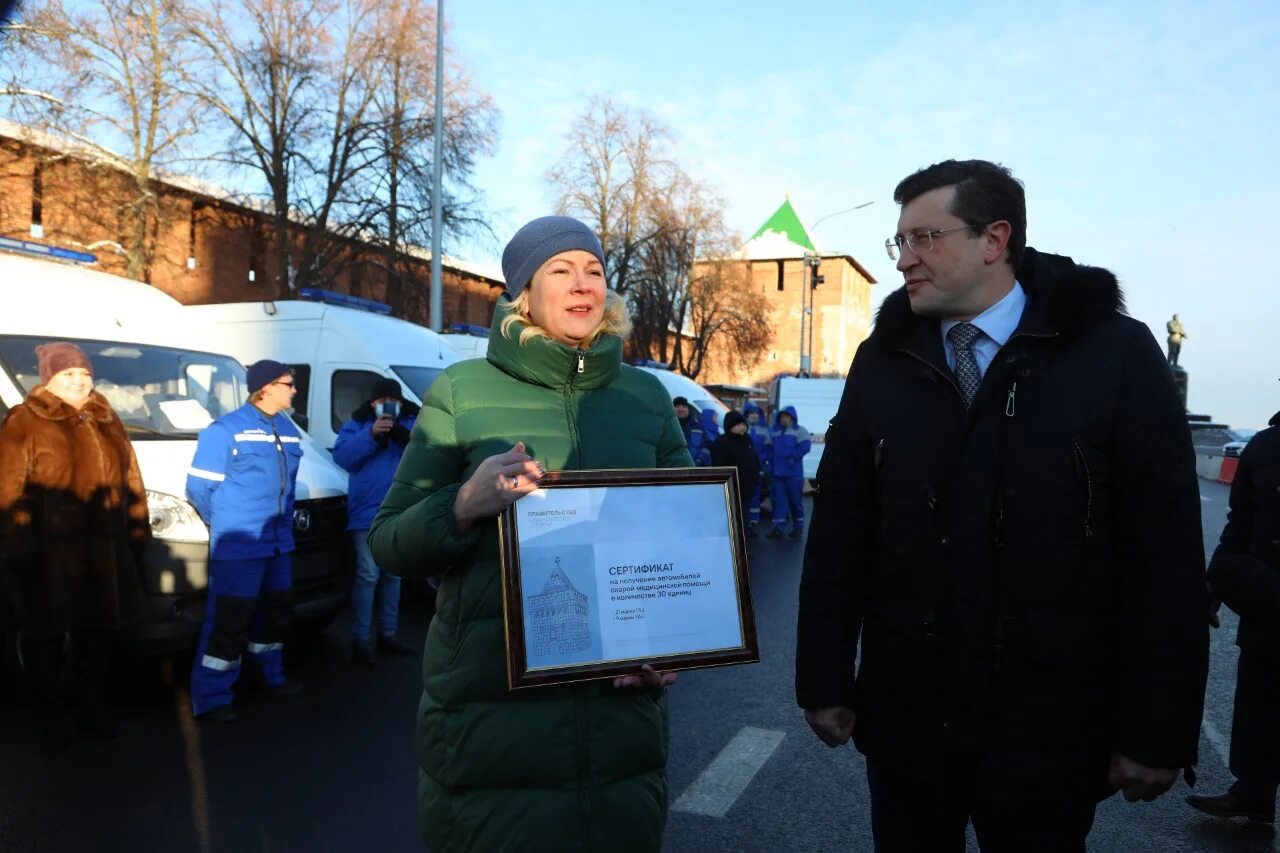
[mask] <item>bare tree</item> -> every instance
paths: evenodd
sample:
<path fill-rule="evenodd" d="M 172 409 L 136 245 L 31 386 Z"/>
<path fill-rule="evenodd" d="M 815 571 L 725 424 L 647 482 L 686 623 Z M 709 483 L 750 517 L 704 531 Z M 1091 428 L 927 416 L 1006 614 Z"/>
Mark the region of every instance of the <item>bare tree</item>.
<path fill-rule="evenodd" d="M 631 354 L 665 361 L 674 369 L 696 377 L 710 361 L 721 358 L 752 364 L 771 339 L 763 296 L 752 291 L 745 279 L 749 274 L 746 265 L 730 259 L 739 241 L 724 224 L 723 202 L 674 163 L 669 151 L 672 135 L 651 116 L 619 106 L 609 100 L 593 99 L 569 132 L 565 153 L 547 177 L 557 197 L 558 211 L 585 220 L 600 236 L 606 255 L 606 276 L 610 287 L 629 298 L 633 315 Z"/>
<path fill-rule="evenodd" d="M 343 216 L 344 208 L 358 204 L 352 191 L 358 175 L 373 165 L 372 83 L 381 71 L 372 34 L 376 0 L 244 0 L 232 5 L 207 0 L 192 9 L 188 33 L 200 48 L 200 61 L 191 66 L 187 79 L 194 92 L 223 120 L 230 142 L 217 156 L 225 165 L 261 177 L 272 216 L 271 265 L 276 294 L 283 296 L 326 277 L 329 267 L 351 252 L 351 239 L 362 231 L 359 216 Z"/>
<path fill-rule="evenodd" d="M 763 294 L 752 288 L 750 266 L 738 259 L 722 257 L 698 262 L 690 281 L 688 309 L 689 327 L 692 331 L 686 354 L 682 348 L 681 359 L 684 373 L 695 378 L 714 361 L 722 366 L 748 367 L 757 363 L 773 338 L 774 331 L 768 320 L 768 304 Z"/>
<path fill-rule="evenodd" d="M 218 155 L 225 163 L 260 179 L 272 213 L 271 265 L 278 295 L 330 281 L 350 265 L 372 263 L 387 275 L 389 300 L 398 311 L 404 312 L 405 250 L 430 240 L 431 178 L 434 104 L 435 8 L 421 0 L 243 0 L 231 8 L 213 0 L 194 0 L 202 4 L 192 15 L 191 36 L 201 48 L 202 62 L 192 67 L 190 85 L 219 114 L 229 131 L 230 144 Z M 452 234 L 485 227 L 478 197 L 468 181 L 476 161 L 493 143 L 495 109 L 460 70 L 447 76 L 445 143 L 445 229 Z M 372 241 L 383 245 L 382 258 L 375 260 L 360 245 Z"/>
<path fill-rule="evenodd" d="M 608 99 L 594 98 L 569 132 L 567 149 L 549 175 L 560 213 L 578 217 L 592 227 L 600 238 L 606 255 L 606 277 L 610 287 L 624 296 L 632 290 L 638 255 L 657 234 L 650 208 L 656 196 L 672 183 L 678 172 L 667 155 L 668 131 L 649 115 L 620 107 Z"/>
<path fill-rule="evenodd" d="M 405 250 L 409 245 L 425 246 L 431 243 L 435 122 L 435 5 L 419 0 L 390 0 L 380 6 L 375 30 L 382 73 L 373 90 L 377 130 L 372 141 L 378 156 L 378 168 L 369 172 L 367 220 L 384 241 L 385 267 L 388 271 L 387 300 L 398 310 L 404 310 L 406 275 Z M 492 150 L 497 112 L 489 98 L 475 88 L 465 70 L 455 61 L 445 68 L 443 167 L 446 183 L 442 188 L 443 226 L 446 235 L 488 231 L 479 203 L 479 196 L 469 180 L 479 156 Z"/>
<path fill-rule="evenodd" d="M 686 368 L 684 339 L 693 337 L 691 305 L 694 265 L 706 247 L 722 235 L 723 221 L 717 201 L 691 178 L 678 171 L 668 185 L 652 192 L 646 200 L 643 219 L 651 236 L 640 248 L 631 296 L 635 310 L 633 333 L 637 347 L 679 370 Z"/>
<path fill-rule="evenodd" d="M 672 368 L 694 378 L 713 360 L 752 365 L 772 338 L 764 297 L 749 286 L 750 267 L 732 256 L 740 240 L 725 226 L 722 201 L 698 182 L 675 169 L 669 184 L 651 195 L 643 218 L 653 236 L 642 246 L 636 261 L 631 298 L 634 310 L 633 349 L 670 364 Z"/>
<path fill-rule="evenodd" d="M 164 224 L 155 184 L 158 168 L 181 160 L 199 126 L 198 105 L 179 85 L 181 70 L 191 57 L 178 0 L 102 0 L 70 10 L 59 0 L 41 0 L 27 5 L 21 21 L 6 25 L 9 76 L 4 89 L 6 111 L 23 123 L 79 143 L 78 155 L 97 167 L 105 185 L 124 174 L 126 203 L 117 211 L 102 211 L 98 205 L 84 207 L 102 233 L 90 245 L 115 245 L 125 256 L 127 276 L 146 281 L 155 257 L 156 232 Z"/>

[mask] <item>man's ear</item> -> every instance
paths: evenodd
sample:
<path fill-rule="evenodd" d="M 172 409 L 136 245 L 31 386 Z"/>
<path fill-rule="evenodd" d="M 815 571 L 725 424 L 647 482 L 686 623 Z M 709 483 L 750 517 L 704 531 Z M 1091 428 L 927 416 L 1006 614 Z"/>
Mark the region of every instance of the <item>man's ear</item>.
<path fill-rule="evenodd" d="M 984 243 L 984 262 L 989 265 L 1002 262 L 1006 259 L 1007 248 L 1011 237 L 1012 227 L 1008 221 L 1000 220 L 989 225 L 983 237 Z"/>

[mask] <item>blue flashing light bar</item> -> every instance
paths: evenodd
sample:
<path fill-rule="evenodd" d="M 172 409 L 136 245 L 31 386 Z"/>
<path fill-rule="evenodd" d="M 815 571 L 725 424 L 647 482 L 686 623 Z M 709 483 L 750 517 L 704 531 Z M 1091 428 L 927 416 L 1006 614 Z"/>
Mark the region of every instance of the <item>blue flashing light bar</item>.
<path fill-rule="evenodd" d="M 490 334 L 490 328 L 478 325 L 457 323 L 450 326 L 450 331 L 453 333 L 487 338 Z"/>
<path fill-rule="evenodd" d="M 93 254 L 35 242 L 4 237 L 0 237 L 0 248 L 20 254 L 45 258 L 50 258 L 87 264 L 97 263 L 98 257 Z"/>
<path fill-rule="evenodd" d="M 641 359 L 633 362 L 633 366 L 640 367 L 645 367 L 664 370 L 671 370 L 670 365 L 664 362 L 648 359 Z"/>
<path fill-rule="evenodd" d="M 338 306 L 353 308 L 379 314 L 390 315 L 392 311 L 391 307 L 387 304 L 321 288 L 304 288 L 299 291 L 300 298 Z"/>

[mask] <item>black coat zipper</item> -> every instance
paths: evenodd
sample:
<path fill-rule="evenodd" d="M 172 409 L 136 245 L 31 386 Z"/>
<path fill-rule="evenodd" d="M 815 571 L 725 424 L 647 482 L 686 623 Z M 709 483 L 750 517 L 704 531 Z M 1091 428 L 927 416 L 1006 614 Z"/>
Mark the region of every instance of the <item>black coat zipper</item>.
<path fill-rule="evenodd" d="M 1074 453 L 1079 465 L 1079 469 L 1086 489 L 1086 513 L 1084 525 L 1084 533 L 1086 540 L 1092 537 L 1092 527 L 1091 529 L 1093 496 L 1092 481 L 1092 473 L 1086 456 L 1081 446 L 1077 440 L 1073 440 L 1072 444 Z"/>

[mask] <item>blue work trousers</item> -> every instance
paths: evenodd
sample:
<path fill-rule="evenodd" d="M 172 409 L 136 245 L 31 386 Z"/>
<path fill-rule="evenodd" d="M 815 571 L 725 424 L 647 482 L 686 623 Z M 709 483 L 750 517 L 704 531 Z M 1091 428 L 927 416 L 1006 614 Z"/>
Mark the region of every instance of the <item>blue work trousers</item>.
<path fill-rule="evenodd" d="M 804 476 L 782 477 L 775 474 L 772 478 L 772 514 L 774 527 L 779 530 L 784 530 L 789 516 L 793 530 L 803 529 L 805 519 L 804 515 L 803 498 Z"/>
<path fill-rule="evenodd" d="M 269 686 L 277 686 L 285 681 L 282 658 L 283 646 L 292 616 L 291 554 L 282 554 L 269 557 L 233 560 L 211 560 L 205 615 L 193 667 L 191 687 L 193 710 L 196 715 L 233 702 L 232 688 L 239 676 L 245 651 L 258 662 Z"/>
<path fill-rule="evenodd" d="M 756 486 L 753 492 L 749 497 L 748 501 L 749 523 L 754 524 L 759 523 L 761 511 L 760 509 L 763 487 L 762 485 L 763 477 L 757 479 Z"/>
<path fill-rule="evenodd" d="M 356 569 L 352 593 L 352 638 L 355 642 L 366 643 L 371 639 L 373 615 L 376 598 L 378 615 L 378 634 L 383 637 L 391 637 L 396 634 L 398 626 L 398 611 L 401 592 L 401 578 L 383 573 L 375 562 L 368 544 L 369 529 L 352 531 L 355 549 Z"/>

